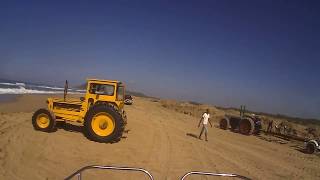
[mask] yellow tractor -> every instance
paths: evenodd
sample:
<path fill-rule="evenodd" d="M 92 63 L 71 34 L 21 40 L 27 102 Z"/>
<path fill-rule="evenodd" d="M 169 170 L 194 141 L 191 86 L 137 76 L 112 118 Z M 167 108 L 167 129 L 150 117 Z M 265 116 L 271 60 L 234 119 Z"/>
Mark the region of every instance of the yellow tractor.
<path fill-rule="evenodd" d="M 120 140 L 126 124 L 126 117 L 124 109 L 125 85 L 119 81 L 108 80 L 88 79 L 87 84 L 85 97 L 80 97 L 80 99 L 76 99 L 66 98 L 68 88 L 67 81 L 66 84 L 64 94 L 64 98 L 47 98 L 48 109 L 39 109 L 33 114 L 32 121 L 34 129 L 47 132 L 51 132 L 55 130 L 57 121 L 72 122 L 76 122 L 83 126 L 84 133 L 88 139 L 99 142 L 115 142 Z"/>

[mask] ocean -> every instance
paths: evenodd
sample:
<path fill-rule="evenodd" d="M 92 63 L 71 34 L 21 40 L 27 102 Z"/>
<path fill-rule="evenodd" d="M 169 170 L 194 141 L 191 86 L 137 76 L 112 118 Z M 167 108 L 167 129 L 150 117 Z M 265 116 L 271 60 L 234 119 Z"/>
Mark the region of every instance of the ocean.
<path fill-rule="evenodd" d="M 0 95 L 10 95 L 29 94 L 57 94 L 64 93 L 64 87 L 52 86 L 47 85 L 43 84 L 39 84 L 23 82 L 19 81 L 3 80 L 0 79 Z M 85 93 L 85 90 L 74 88 L 68 88 L 68 93 L 72 94 L 76 94 Z"/>

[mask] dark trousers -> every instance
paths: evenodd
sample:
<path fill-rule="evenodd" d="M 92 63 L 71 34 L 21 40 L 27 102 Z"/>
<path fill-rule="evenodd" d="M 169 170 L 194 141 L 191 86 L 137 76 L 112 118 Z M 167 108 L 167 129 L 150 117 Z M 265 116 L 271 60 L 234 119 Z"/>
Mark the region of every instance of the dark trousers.
<path fill-rule="evenodd" d="M 269 124 L 267 130 L 267 132 L 271 132 L 272 128 L 272 126 L 273 125 Z"/>

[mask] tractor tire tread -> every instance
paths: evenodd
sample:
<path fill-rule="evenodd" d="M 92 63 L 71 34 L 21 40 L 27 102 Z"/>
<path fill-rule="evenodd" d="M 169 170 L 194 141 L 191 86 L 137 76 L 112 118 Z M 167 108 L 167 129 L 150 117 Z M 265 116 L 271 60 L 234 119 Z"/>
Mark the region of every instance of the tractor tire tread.
<path fill-rule="evenodd" d="M 116 110 L 116 109 L 111 106 L 112 105 L 102 104 L 97 104 L 99 105 L 94 105 L 87 113 L 84 124 L 85 134 L 86 137 L 90 140 L 102 143 L 112 143 L 120 141 L 121 138 L 124 130 L 124 122 L 122 118 Z M 91 121 L 95 114 L 99 113 L 100 112 L 106 112 L 112 116 L 115 122 L 115 128 L 113 132 L 109 135 L 105 137 L 102 137 L 94 133 L 91 126 Z"/>
<path fill-rule="evenodd" d="M 54 114 L 49 110 L 42 108 L 40 109 L 39 109 L 35 112 L 34 113 L 32 117 L 32 124 L 34 129 L 37 130 L 45 132 L 53 132 L 55 130 L 56 126 L 56 119 Z M 36 119 L 39 114 L 41 114 L 42 113 L 47 114 L 49 118 L 50 122 L 48 127 L 46 128 L 42 128 L 37 125 Z"/>

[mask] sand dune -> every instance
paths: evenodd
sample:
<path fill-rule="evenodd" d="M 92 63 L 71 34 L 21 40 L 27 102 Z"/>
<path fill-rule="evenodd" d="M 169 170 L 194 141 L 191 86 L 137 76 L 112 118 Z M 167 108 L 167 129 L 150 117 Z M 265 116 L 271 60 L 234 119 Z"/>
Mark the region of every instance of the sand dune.
<path fill-rule="evenodd" d="M 220 172 L 231 172 L 247 176 L 254 179 L 320 179 L 320 160 L 318 156 L 304 154 L 295 149 L 296 144 L 283 144 L 265 141 L 268 137 L 245 136 L 215 128 L 209 128 L 209 142 L 202 141 L 195 138 L 199 132 L 197 125 L 199 119 L 192 116 L 181 113 L 162 107 L 160 103 L 146 98 L 136 98 L 133 106 L 126 106 L 128 117 L 127 132 L 120 142 L 112 144 L 97 143 L 84 138 L 81 127 L 73 126 L 61 127 L 54 133 L 45 133 L 33 130 L 31 123 L 32 111 L 37 108 L 44 105 L 44 96 L 22 96 L 15 102 L 0 105 L 0 179 L 63 179 L 81 167 L 93 164 L 142 167 L 150 171 L 156 179 L 177 179 L 187 171 L 198 170 Z M 98 179 L 107 175 L 113 179 L 138 179 L 142 177 L 135 173 L 126 173 L 118 177 L 116 173 L 109 174 L 99 171 L 84 174 L 89 179 Z"/>

